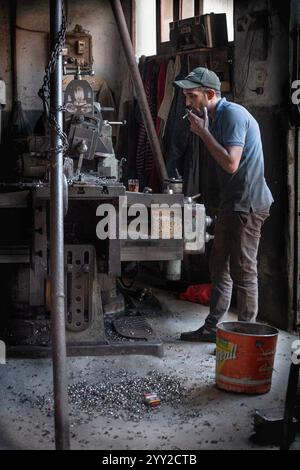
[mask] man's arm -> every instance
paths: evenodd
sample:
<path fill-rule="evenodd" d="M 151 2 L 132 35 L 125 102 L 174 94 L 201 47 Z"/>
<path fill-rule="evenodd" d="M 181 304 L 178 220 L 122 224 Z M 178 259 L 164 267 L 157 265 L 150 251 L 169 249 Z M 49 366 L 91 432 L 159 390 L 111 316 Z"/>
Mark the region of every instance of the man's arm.
<path fill-rule="evenodd" d="M 235 173 L 238 169 L 241 158 L 243 151 L 243 146 L 232 146 L 224 147 L 216 141 L 216 140 L 210 132 L 208 128 L 208 122 L 207 109 L 205 112 L 204 119 L 202 119 L 192 113 L 188 116 L 191 124 L 191 131 L 196 134 L 201 138 L 204 143 L 210 154 L 221 167 L 227 172 L 231 174 Z"/>
<path fill-rule="evenodd" d="M 223 169 L 227 172 L 231 174 L 235 173 L 238 169 L 241 158 L 243 151 L 243 147 L 237 146 L 232 146 L 224 148 L 222 145 L 220 145 L 212 135 L 209 130 L 205 130 L 200 136 L 202 140 L 207 148 L 210 154 Z"/>

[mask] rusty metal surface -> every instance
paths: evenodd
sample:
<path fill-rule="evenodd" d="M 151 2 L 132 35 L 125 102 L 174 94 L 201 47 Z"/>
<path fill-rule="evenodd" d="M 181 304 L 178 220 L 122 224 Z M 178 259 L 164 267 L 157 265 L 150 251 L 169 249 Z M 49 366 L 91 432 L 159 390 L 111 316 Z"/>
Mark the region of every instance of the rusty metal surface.
<path fill-rule="evenodd" d="M 100 342 L 105 342 L 105 332 L 101 294 L 101 280 L 97 272 L 96 255 L 94 247 L 90 245 L 65 245 L 66 281 L 66 314 L 67 344 L 96 344 Z"/>
<path fill-rule="evenodd" d="M 90 327 L 92 319 L 92 295 L 93 281 L 95 266 L 95 255 L 93 247 L 88 245 L 84 246 L 80 245 L 66 245 L 65 250 L 66 280 L 66 329 L 75 332 L 82 332 Z"/>

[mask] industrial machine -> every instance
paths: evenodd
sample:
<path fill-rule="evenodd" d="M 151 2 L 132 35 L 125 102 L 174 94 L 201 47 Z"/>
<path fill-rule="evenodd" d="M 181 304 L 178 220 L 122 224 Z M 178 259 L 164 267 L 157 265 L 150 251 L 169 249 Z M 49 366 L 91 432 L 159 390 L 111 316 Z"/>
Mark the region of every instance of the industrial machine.
<path fill-rule="evenodd" d="M 204 253 L 205 243 L 212 237 L 206 232 L 211 221 L 206 215 L 204 206 L 184 197 L 180 179 L 166 181 L 164 193 L 154 194 L 150 191 L 133 193 L 127 191 L 120 179 L 120 163 L 115 156 L 112 137 L 112 125 L 126 125 L 125 122 L 109 122 L 104 115 L 112 109 L 103 107 L 94 100 L 94 92 L 86 77 L 91 74 L 91 51 L 86 52 L 84 47 L 91 47 L 91 37 L 86 37 L 81 29 L 73 35 L 65 49 L 64 72 L 74 77 L 67 85 L 64 94 L 64 216 L 64 240 L 66 335 L 69 353 L 99 354 L 127 352 L 157 354 L 162 355 L 162 343 L 141 319 L 128 319 L 123 294 L 118 289 L 117 281 L 122 271 L 122 263 L 153 261 L 164 263 L 166 277 L 171 280 L 179 280 L 181 275 L 181 264 L 184 253 Z M 32 135 L 23 141 L 18 158 L 15 178 L 9 182 L 3 180 L 0 184 L 0 209 L 7 222 L 0 235 L 0 270 L 11 281 L 7 284 L 6 297 L 9 313 L 6 323 L 6 339 L 12 353 L 48 355 L 50 351 L 50 320 L 51 316 L 50 297 L 51 272 L 49 260 L 50 244 L 50 138 L 46 131 L 46 135 Z M 124 235 L 130 229 L 131 215 L 124 221 L 121 213 L 125 201 L 127 209 L 126 217 L 134 205 L 142 205 L 148 212 L 148 230 L 138 240 Z M 105 204 L 115 208 L 120 236 L 102 239 L 97 236 L 97 226 L 104 214 L 98 215 Z M 189 216 L 192 228 L 197 222 L 197 232 L 193 240 L 175 236 L 176 220 L 168 208 L 174 205 Z M 111 320 L 118 316 L 116 324 L 121 332 L 129 329 L 128 337 L 137 341 L 110 342 L 106 332 L 107 319 Z M 154 223 L 163 225 L 169 217 L 171 228 L 170 240 L 159 236 L 154 238 L 149 234 Z M 120 315 L 125 323 L 120 326 Z M 178 230 L 184 233 L 184 226 Z"/>
<path fill-rule="evenodd" d="M 254 434 L 250 437 L 254 443 L 260 445 L 272 445 L 279 446 L 281 450 L 288 450 L 296 438 L 300 431 L 300 350 L 298 346 L 300 342 L 296 340 L 295 347 L 292 351 L 290 368 L 289 373 L 284 405 L 284 409 L 276 409 L 256 410 L 254 417 Z M 297 329 L 299 333 L 300 325 L 297 325 Z"/>

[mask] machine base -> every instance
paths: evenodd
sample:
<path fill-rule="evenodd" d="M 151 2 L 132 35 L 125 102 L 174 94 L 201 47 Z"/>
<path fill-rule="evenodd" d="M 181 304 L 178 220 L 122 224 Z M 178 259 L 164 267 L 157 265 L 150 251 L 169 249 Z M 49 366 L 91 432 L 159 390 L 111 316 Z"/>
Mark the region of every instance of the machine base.
<path fill-rule="evenodd" d="M 137 341 L 139 342 L 127 343 L 114 343 L 85 345 L 73 344 L 67 346 L 67 357 L 86 356 L 97 356 L 120 355 L 150 355 L 162 358 L 164 356 L 163 343 L 160 341 Z M 51 357 L 52 351 L 51 347 L 47 346 L 23 346 L 7 346 L 7 358 L 28 358 L 32 359 L 37 358 L 47 358 Z"/>

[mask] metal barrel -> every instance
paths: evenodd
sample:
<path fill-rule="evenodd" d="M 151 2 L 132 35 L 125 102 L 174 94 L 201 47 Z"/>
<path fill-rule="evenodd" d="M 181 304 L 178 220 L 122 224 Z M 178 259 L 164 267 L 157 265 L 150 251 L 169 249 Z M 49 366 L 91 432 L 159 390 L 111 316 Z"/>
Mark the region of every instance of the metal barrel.
<path fill-rule="evenodd" d="M 258 323 L 236 322 L 224 322 L 217 325 L 216 360 L 216 383 L 218 388 L 233 392 L 252 394 L 261 394 L 266 393 L 271 389 L 273 368 L 276 351 L 278 332 L 276 328 L 263 324 Z"/>

